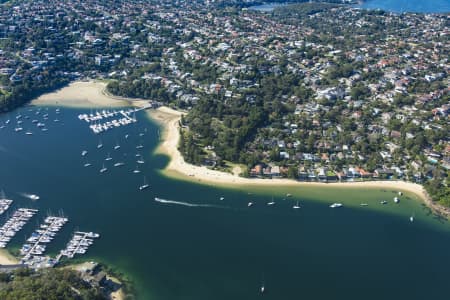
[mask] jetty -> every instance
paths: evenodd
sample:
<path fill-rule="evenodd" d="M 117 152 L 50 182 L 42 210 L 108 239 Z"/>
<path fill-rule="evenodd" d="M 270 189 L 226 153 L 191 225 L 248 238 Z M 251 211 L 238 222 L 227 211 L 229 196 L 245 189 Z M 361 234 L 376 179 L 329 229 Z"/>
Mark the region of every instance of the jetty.
<path fill-rule="evenodd" d="M 6 222 L 0 229 L 0 248 L 5 248 L 10 241 L 16 234 L 17 232 L 21 230 L 26 223 L 39 211 L 35 209 L 24 208 L 20 208 L 14 212 L 11 218 L 9 218 Z"/>
<path fill-rule="evenodd" d="M 68 222 L 68 218 L 62 217 L 48 216 L 44 221 L 44 223 L 40 225 L 38 229 L 32 233 L 30 237 L 27 239 L 27 243 L 22 246 L 20 252 L 23 257 L 21 262 L 31 267 L 46 267 L 53 266 L 57 261 L 48 257 L 42 257 L 46 249 L 46 244 L 51 242 L 57 233 L 60 231 L 64 224 Z"/>
<path fill-rule="evenodd" d="M 99 234 L 91 232 L 84 232 L 76 231 L 64 250 L 61 250 L 59 254 L 56 259 L 58 261 L 64 256 L 69 258 L 73 258 L 77 254 L 85 254 L 88 249 L 93 243 L 95 238 L 99 238 L 100 236 Z"/>
<path fill-rule="evenodd" d="M 1 215 L 9 208 L 13 201 L 14 200 L 7 199 L 3 197 L 3 198 L 0 199 L 0 215 Z"/>
<path fill-rule="evenodd" d="M 82 114 L 78 115 L 79 120 L 83 120 L 90 124 L 89 127 L 95 134 L 98 134 L 112 129 L 117 127 L 129 125 L 137 122 L 135 115 L 135 113 L 152 107 L 153 106 L 149 104 L 139 108 L 137 108 L 114 110 L 111 111 L 107 110 L 98 111 L 94 113 L 86 114 Z"/>

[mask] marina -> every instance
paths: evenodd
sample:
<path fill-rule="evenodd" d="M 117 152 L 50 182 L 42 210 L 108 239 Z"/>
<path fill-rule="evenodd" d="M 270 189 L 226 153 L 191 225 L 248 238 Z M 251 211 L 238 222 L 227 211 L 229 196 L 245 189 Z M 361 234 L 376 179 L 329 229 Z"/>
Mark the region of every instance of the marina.
<path fill-rule="evenodd" d="M 26 223 L 39 211 L 35 209 L 22 208 L 18 208 L 13 214 L 11 218 L 7 220 L 5 224 L 0 228 L 0 248 L 5 248 L 6 246 L 16 234 L 17 232 L 21 230 Z"/>
<path fill-rule="evenodd" d="M 50 243 L 58 232 L 68 220 L 67 218 L 63 217 L 48 216 L 44 221 L 44 223 L 40 225 L 39 229 L 35 230 L 31 235 L 26 241 L 27 243 L 23 245 L 20 251 L 24 261 L 27 261 L 31 256 L 44 254 L 46 248 L 45 244 Z"/>
<path fill-rule="evenodd" d="M 1 191 L 0 196 L 0 215 L 1 215 L 7 210 L 13 202 L 13 200 L 7 199 L 5 194 L 4 191 Z"/>
<path fill-rule="evenodd" d="M 137 122 L 135 114 L 140 111 L 151 107 L 151 105 L 138 108 L 115 110 L 111 111 L 107 110 L 98 111 L 94 113 L 86 114 L 79 114 L 78 117 L 79 120 L 83 120 L 90 124 L 89 127 L 95 134 L 98 134 L 115 128 L 132 124 Z M 113 148 L 116 150 L 121 146 L 117 145 Z M 97 147 L 100 148 L 102 147 L 101 141 Z"/>
<path fill-rule="evenodd" d="M 69 258 L 73 258 L 77 254 L 85 254 L 90 246 L 93 244 L 95 238 L 99 238 L 101 236 L 97 233 L 89 232 L 84 232 L 76 231 L 64 250 L 61 250 L 60 254 L 57 257 L 58 262 L 61 258 L 61 257 L 65 256 Z"/>
<path fill-rule="evenodd" d="M 167 163 L 167 158 L 153 154 L 157 144 L 157 126 L 138 115 L 136 125 L 123 126 L 101 135 L 95 135 L 76 117 L 86 109 L 61 110 L 59 118 L 64 126 L 53 126 L 45 135 L 34 129 L 34 136 L 28 138 L 14 132 L 15 114 L 8 114 L 1 120 L 12 119 L 8 129 L 0 130 L 0 139 L 9 153 L 17 153 L 17 157 L 1 152 L 0 185 L 14 201 L 11 208 L 32 206 L 40 211 L 7 246 L 13 251 L 19 250 L 44 221 L 47 211 L 57 211 L 62 208 L 70 219 L 47 245 L 43 255 L 33 255 L 33 267 L 47 266 L 68 260 L 96 260 L 115 267 L 129 276 L 136 284 L 139 299 L 180 299 L 184 296 L 193 299 L 272 299 L 289 298 L 328 299 L 348 295 L 348 279 L 360 288 L 377 290 L 371 299 L 383 299 L 391 292 L 393 297 L 418 299 L 413 292 L 422 297 L 439 299 L 446 293 L 445 276 L 449 266 L 446 259 L 450 245 L 447 232 L 440 231 L 444 225 L 438 224 L 435 231 L 427 222 L 434 222 L 410 193 L 400 197 L 390 189 L 385 192 L 380 189 L 311 188 L 307 185 L 299 187 L 261 187 L 243 186 L 237 189 L 208 186 L 164 177 L 160 171 Z M 67 249 L 76 231 L 101 233 L 101 237 L 85 248 L 76 252 L 77 242 Z M 436 274 L 432 283 L 438 292 L 415 288 L 407 289 L 412 280 L 426 280 L 431 274 Z M 424 265 L 421 244 L 428 244 L 438 251 Z M 23 191 L 42 196 L 35 202 L 21 195 Z M 400 271 L 393 274 L 382 272 L 393 263 Z M 260 294 L 262 271 L 265 275 L 265 294 Z M 344 209 L 329 209 L 333 202 L 344 204 Z M 140 192 L 139 187 L 144 184 L 144 175 L 151 187 Z M 367 269 L 375 265 L 377 277 L 367 274 Z M 207 280 L 208 287 L 199 291 L 197 284 Z M 138 164 L 135 154 L 139 151 L 145 164 Z M 109 171 L 103 174 L 98 173 L 104 162 Z M 173 285 L 179 286 L 184 295 L 173 291 Z M 138 137 L 145 127 L 149 128 L 145 137 Z M 160 199 L 170 199 L 190 205 L 167 202 Z M 280 255 L 280 249 L 285 249 L 293 255 Z M 119 151 L 112 150 L 118 141 L 122 147 Z M 116 162 L 124 162 L 126 166 L 114 168 Z M 49 109 L 50 120 L 54 119 L 54 109 Z M 109 151 L 112 158 L 110 162 L 104 160 Z M 329 289 L 319 289 L 322 284 L 334 287 Z M 400 204 L 394 204 L 393 197 L 399 197 Z M 100 137 L 104 148 L 97 149 Z M 140 151 L 134 148 L 141 143 L 144 148 Z M 82 164 L 90 162 L 93 166 L 84 168 Z M 90 152 L 84 157 L 80 157 L 83 150 Z M 21 115 L 31 115 L 22 108 Z M 77 138 L 67 139 L 69 132 Z M 342 279 L 334 275 L 343 271 Z M 300 293 L 297 282 L 303 282 Z M 381 205 L 380 200 L 386 200 L 389 204 Z M 266 206 L 273 199 L 276 205 Z M 398 253 L 409 253 L 405 258 Z M 298 202 L 300 209 L 292 208 Z M 198 207 L 191 204 L 210 205 Z"/>

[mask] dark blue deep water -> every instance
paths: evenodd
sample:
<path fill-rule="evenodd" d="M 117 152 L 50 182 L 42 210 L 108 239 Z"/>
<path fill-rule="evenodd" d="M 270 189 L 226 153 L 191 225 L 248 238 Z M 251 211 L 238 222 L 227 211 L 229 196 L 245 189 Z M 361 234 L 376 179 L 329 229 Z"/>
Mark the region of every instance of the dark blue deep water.
<path fill-rule="evenodd" d="M 312 188 L 305 187 L 285 188 L 238 187 L 233 189 L 197 184 L 165 177 L 159 172 L 168 162 L 167 157 L 152 154 L 159 141 L 158 126 L 147 119 L 145 113 L 137 114 L 139 122 L 133 126 L 117 128 L 101 136 L 104 147 L 97 150 L 98 139 L 76 115 L 89 109 L 62 109 L 58 116 L 53 108 L 42 108 L 38 116 L 36 107 L 25 107 L 14 112 L 0 115 L 0 126 L 10 119 L 10 124 L 0 130 L 0 187 L 15 201 L 9 213 L 18 207 L 34 207 L 41 211 L 16 236 L 9 246 L 10 251 L 19 248 L 47 213 L 63 211 L 70 221 L 49 247 L 49 254 L 55 254 L 65 245 L 74 230 L 99 232 L 101 236 L 82 259 L 103 261 L 126 273 L 134 282 L 140 299 L 172 300 L 333 299 L 359 300 L 364 299 L 447 299 L 450 264 L 450 243 L 449 224 L 431 215 L 412 194 L 403 196 L 399 205 L 392 202 L 395 192 L 387 190 Z M 30 136 L 13 131 L 18 113 L 30 116 L 20 125 L 34 133 Z M 142 174 L 131 173 L 136 166 L 136 145 L 143 143 L 140 151 L 146 161 L 141 167 Z M 32 122 L 34 118 L 41 120 L 44 113 L 48 113 L 47 132 L 39 131 Z M 188 203 L 192 206 L 155 202 L 154 197 Z M 23 193 L 36 193 L 42 198 L 35 202 L 23 197 Z M 138 191 L 145 174 L 151 187 L 144 191 Z M 89 152 L 86 158 L 93 166 L 85 168 L 81 153 L 84 149 Z M 342 202 L 345 207 L 337 209 L 328 208 L 332 202 Z M 266 292 L 263 296 L 259 289 L 264 279 Z M 121 167 L 112 167 L 117 160 L 126 163 Z M 108 172 L 99 174 L 104 162 L 108 168 Z M 302 208 L 298 210 L 291 208 L 298 200 Z M 276 206 L 265 205 L 274 198 Z M 105 163 L 109 151 L 113 160 Z M 6 220 L 6 214 L 0 217 L 0 225 Z M 255 203 L 251 208 L 246 207 L 249 200 Z M 387 205 L 381 205 L 380 200 L 390 201 Z M 369 203 L 367 207 L 360 207 L 361 202 Z M 118 143 L 122 147 L 117 150 L 112 149 Z M 415 222 L 408 221 L 413 213 Z M 57 117 L 61 122 L 52 122 Z"/>

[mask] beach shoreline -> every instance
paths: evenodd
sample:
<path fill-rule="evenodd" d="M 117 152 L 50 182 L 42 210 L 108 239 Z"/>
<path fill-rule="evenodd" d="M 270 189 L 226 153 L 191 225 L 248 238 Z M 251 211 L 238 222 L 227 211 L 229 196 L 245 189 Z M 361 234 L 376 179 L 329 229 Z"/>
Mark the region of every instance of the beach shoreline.
<path fill-rule="evenodd" d="M 44 94 L 31 101 L 31 105 L 48 106 L 61 106 L 79 108 L 117 107 L 126 106 L 130 104 L 129 102 L 122 99 L 112 97 L 105 92 L 106 86 L 106 82 L 92 81 L 78 81 L 70 83 L 69 85 L 50 93 Z"/>
<path fill-rule="evenodd" d="M 162 139 L 159 145 L 155 150 L 155 154 L 167 155 L 170 160 L 168 164 L 161 172 L 167 176 L 198 183 L 209 184 L 214 184 L 231 187 L 242 186 L 257 186 L 314 187 L 327 188 L 331 187 L 336 188 L 354 188 L 358 189 L 369 188 L 371 189 L 376 188 L 387 189 L 415 194 L 434 212 L 448 218 L 450 215 L 450 209 L 441 206 L 433 202 L 425 190 L 421 185 L 414 183 L 396 180 L 373 181 L 335 182 L 328 183 L 316 182 L 307 182 L 297 181 L 290 179 L 272 179 L 248 178 L 240 177 L 235 171 L 234 174 L 209 169 L 204 166 L 196 166 L 185 162 L 183 157 L 178 150 L 178 144 L 180 136 L 179 131 L 179 121 L 183 113 L 167 107 L 162 107 L 149 112 L 149 116 L 160 125 L 163 130 Z"/>
<path fill-rule="evenodd" d="M 8 250 L 4 249 L 0 249 L 0 265 L 13 265 L 18 264 L 20 263 L 18 259 L 11 254 Z"/>
<path fill-rule="evenodd" d="M 148 116 L 162 127 L 161 141 L 154 153 L 169 156 L 169 163 L 161 172 L 167 176 L 197 183 L 227 186 L 231 187 L 246 186 L 274 186 L 309 187 L 360 188 L 383 188 L 415 194 L 431 209 L 436 213 L 449 217 L 450 209 L 434 203 L 421 185 L 403 181 L 378 181 L 344 182 L 323 183 L 319 182 L 304 182 L 287 179 L 271 179 L 247 178 L 239 177 L 239 170 L 233 170 L 233 174 L 209 169 L 204 166 L 197 166 L 187 163 L 178 150 L 179 134 L 179 121 L 183 112 L 165 106 L 148 111 Z M 142 99 L 131 99 L 110 95 L 106 90 L 106 83 L 99 81 L 78 81 L 72 83 L 56 92 L 45 94 L 32 101 L 33 105 L 55 105 L 69 107 L 86 108 L 117 107 L 130 105 L 135 106 L 140 106 L 146 101 Z"/>

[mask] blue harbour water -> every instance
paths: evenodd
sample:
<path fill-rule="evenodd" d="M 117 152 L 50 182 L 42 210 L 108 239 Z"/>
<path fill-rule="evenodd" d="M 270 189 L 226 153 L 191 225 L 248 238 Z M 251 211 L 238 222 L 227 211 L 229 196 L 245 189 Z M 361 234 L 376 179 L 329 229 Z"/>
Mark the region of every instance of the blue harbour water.
<path fill-rule="evenodd" d="M 379 9 L 399 13 L 407 12 L 430 13 L 450 13 L 450 0 L 368 0 L 363 2 L 360 7 L 368 9 Z"/>
<path fill-rule="evenodd" d="M 398 13 L 408 12 L 427 13 L 450 13 L 450 0 L 366 0 L 360 2 L 363 2 L 355 7 L 358 7 L 368 9 L 378 9 Z M 274 8 L 281 6 L 286 4 L 272 3 L 268 2 L 268 3 L 260 5 L 249 7 L 249 9 L 265 12 L 273 11 Z"/>
<path fill-rule="evenodd" d="M 173 300 L 332 299 L 446 299 L 448 295 L 448 271 L 450 267 L 450 224 L 431 214 L 414 195 L 405 194 L 398 205 L 392 201 L 396 191 L 377 189 L 313 188 L 307 187 L 241 187 L 227 188 L 172 179 L 162 175 L 160 171 L 168 162 L 168 157 L 152 154 L 160 139 L 159 128 L 142 112 L 137 115 L 138 123 L 125 127 L 119 127 L 99 136 L 92 133 L 85 122 L 77 119 L 79 113 L 89 113 L 90 109 L 64 109 L 57 115 L 54 108 L 42 108 L 37 116 L 37 107 L 30 106 L 0 116 L 0 126 L 10 119 L 10 124 L 0 130 L 0 188 L 15 201 L 9 212 L 18 207 L 38 207 L 39 213 L 16 236 L 8 247 L 13 250 L 19 248 L 47 214 L 63 211 L 70 221 L 49 247 L 49 254 L 55 254 L 66 244 L 74 230 L 99 232 L 101 236 L 81 259 L 103 261 L 128 275 L 135 284 L 139 299 Z M 33 132 L 30 136 L 13 131 L 18 114 L 31 117 L 23 120 L 22 127 Z M 39 131 L 31 120 L 40 119 L 48 112 L 47 132 Z M 135 175 L 137 145 L 143 143 L 140 151 L 145 162 L 140 168 L 142 172 Z M 23 196 L 23 192 L 41 195 L 41 199 L 34 202 Z M 138 191 L 145 175 L 150 185 L 150 189 Z M 332 202 L 342 202 L 344 207 L 336 209 L 328 207 Z M 105 162 L 108 171 L 100 175 L 99 170 Z M 112 167 L 118 160 L 126 164 L 121 167 Z M 154 197 L 176 202 L 155 202 Z M 6 213 L 0 217 L 0 225 L 8 218 Z M 86 160 L 92 163 L 92 167 L 82 167 Z M 267 292 L 259 293 L 263 281 Z M 97 150 L 100 136 L 104 147 Z M 277 203 L 271 207 L 266 204 L 273 199 Z M 109 152 L 114 160 L 104 161 Z M 84 160 L 81 154 L 83 150 L 89 151 Z M 292 209 L 298 200 L 301 209 Z M 411 215 L 416 216 L 413 223 L 408 219 Z M 387 200 L 389 204 L 381 205 L 380 200 Z M 118 150 L 112 149 L 117 143 L 121 146 Z M 249 201 L 255 204 L 251 207 L 246 206 Z M 364 201 L 368 207 L 359 206 Z"/>

